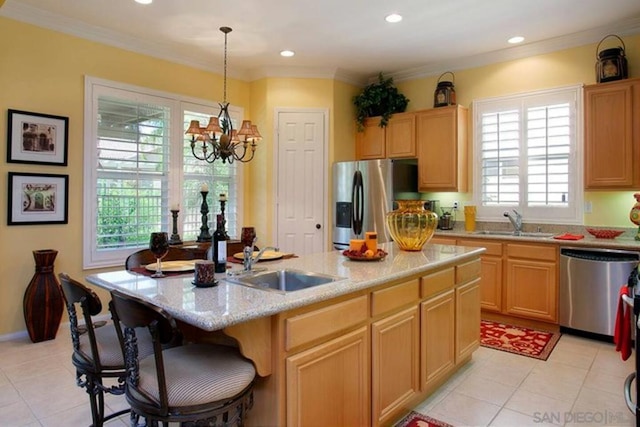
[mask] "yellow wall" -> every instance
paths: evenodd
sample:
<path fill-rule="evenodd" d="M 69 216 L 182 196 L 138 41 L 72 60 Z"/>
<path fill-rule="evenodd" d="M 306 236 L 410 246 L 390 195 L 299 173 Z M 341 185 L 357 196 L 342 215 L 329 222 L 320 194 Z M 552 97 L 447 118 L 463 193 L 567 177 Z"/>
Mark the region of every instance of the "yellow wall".
<path fill-rule="evenodd" d="M 473 100 L 477 99 L 575 84 L 595 84 L 595 72 L 596 44 L 572 49 L 464 70 L 455 71 L 455 87 L 457 102 L 470 108 Z M 584 223 L 588 225 L 601 226 L 634 227 L 628 218 L 629 212 L 635 201 L 632 191 L 593 192 L 585 193 L 585 200 L 592 203 L 593 213 L 584 215 Z M 396 82 L 396 87 L 410 99 L 407 111 L 414 111 L 433 107 L 433 93 L 437 83 L 438 75 L 404 82 Z M 640 55 L 633 54 L 640 51 L 640 35 L 623 37 L 629 68 L 629 77 L 640 77 Z M 422 195 L 426 199 L 441 200 L 440 206 L 451 206 L 454 199 L 463 203 L 472 199 L 472 193 L 431 193 Z M 472 177 L 472 163 L 468 175 Z M 447 80 L 452 76 L 448 75 L 442 79 Z"/>
<path fill-rule="evenodd" d="M 34 272 L 33 250 L 52 248 L 59 251 L 55 266 L 56 273 L 64 271 L 80 279 L 90 272 L 82 270 L 83 131 L 84 79 L 86 75 L 209 100 L 222 100 L 222 77 L 218 75 L 50 31 L 0 17 L 0 49 L 2 59 L 0 73 L 0 109 L 2 116 L 0 123 L 0 135 L 5 139 L 7 123 L 7 109 L 15 109 L 69 117 L 69 158 L 67 167 L 7 163 L 4 155 L 0 156 L 0 186 L 3 190 L 0 199 L 0 275 L 2 282 L 0 289 L 0 335 L 25 330 L 22 309 L 22 299 L 24 291 Z M 7 226 L 7 175 L 8 171 L 61 174 L 69 174 L 69 224 L 63 225 Z M 236 105 L 244 107 L 246 117 L 250 111 L 249 83 L 230 79 L 228 87 L 229 98 Z M 107 298 L 106 293 L 100 291 L 100 297 Z"/>

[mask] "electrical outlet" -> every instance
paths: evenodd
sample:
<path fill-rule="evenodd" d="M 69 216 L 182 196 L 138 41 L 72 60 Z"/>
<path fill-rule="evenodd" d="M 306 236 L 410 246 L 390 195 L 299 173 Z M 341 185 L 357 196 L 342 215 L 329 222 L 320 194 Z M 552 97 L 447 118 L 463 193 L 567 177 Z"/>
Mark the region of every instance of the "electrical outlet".
<path fill-rule="evenodd" d="M 459 202 L 458 201 L 454 201 L 453 204 L 453 209 L 456 210 L 457 210 L 459 206 Z"/>
<path fill-rule="evenodd" d="M 592 212 L 592 202 L 590 201 L 586 201 L 584 205 L 584 213 L 589 214 L 593 213 Z"/>

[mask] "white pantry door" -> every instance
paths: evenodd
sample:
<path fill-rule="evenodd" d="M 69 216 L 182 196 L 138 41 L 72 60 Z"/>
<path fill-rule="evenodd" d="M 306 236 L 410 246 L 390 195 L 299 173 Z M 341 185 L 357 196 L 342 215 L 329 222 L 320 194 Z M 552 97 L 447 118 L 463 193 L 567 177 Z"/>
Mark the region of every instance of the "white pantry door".
<path fill-rule="evenodd" d="M 280 251 L 300 255 L 325 251 L 326 231 L 327 176 L 328 114 L 326 110 L 291 109 L 276 110 L 277 130 L 277 157 L 276 161 L 277 181 L 276 229 L 277 245 Z"/>

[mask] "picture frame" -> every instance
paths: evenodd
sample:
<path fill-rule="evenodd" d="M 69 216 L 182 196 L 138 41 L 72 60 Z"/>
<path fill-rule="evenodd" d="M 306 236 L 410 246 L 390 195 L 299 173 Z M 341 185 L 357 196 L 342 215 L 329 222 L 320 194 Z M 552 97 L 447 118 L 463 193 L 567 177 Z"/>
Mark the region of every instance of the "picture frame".
<path fill-rule="evenodd" d="M 69 175 L 25 173 L 9 172 L 8 177 L 8 225 L 62 224 L 68 224 Z"/>
<path fill-rule="evenodd" d="M 8 114 L 7 139 L 7 163 L 41 164 L 63 166 L 67 166 L 68 154 L 68 117 L 9 109 Z"/>

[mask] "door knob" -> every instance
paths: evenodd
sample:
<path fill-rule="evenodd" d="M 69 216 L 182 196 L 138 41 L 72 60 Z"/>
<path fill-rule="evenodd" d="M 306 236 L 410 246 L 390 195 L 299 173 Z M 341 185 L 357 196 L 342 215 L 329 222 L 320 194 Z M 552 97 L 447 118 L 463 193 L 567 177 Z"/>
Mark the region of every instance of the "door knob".
<path fill-rule="evenodd" d="M 321 229 L 321 225 L 319 224 L 317 224 L 315 225 L 316 229 Z"/>

